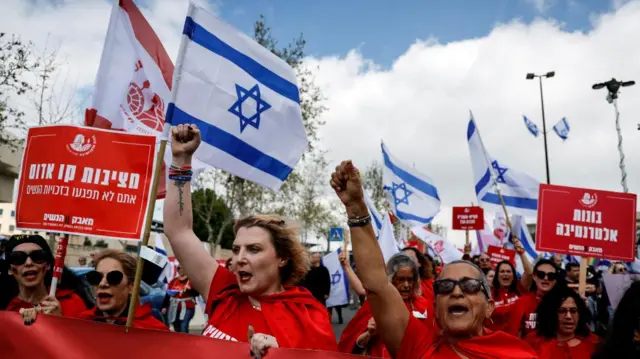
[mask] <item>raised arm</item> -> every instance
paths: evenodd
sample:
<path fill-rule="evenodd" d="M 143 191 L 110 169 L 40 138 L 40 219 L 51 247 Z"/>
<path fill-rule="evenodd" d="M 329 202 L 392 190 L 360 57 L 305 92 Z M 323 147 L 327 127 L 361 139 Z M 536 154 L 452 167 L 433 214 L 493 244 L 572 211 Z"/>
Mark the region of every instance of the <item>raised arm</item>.
<path fill-rule="evenodd" d="M 522 262 L 524 272 L 520 279 L 520 284 L 525 290 L 529 291 L 533 280 L 533 267 L 527 256 L 524 248 L 519 238 L 515 237 L 513 239 L 514 246 Z"/>
<path fill-rule="evenodd" d="M 213 276 L 218 267 L 217 263 L 206 251 L 203 245 L 193 231 L 193 218 L 191 198 L 191 182 L 179 179 L 170 179 L 167 184 L 163 215 L 164 231 L 178 260 L 192 284 L 194 289 L 206 299 L 208 294 Z M 195 125 L 179 125 L 171 129 L 172 142 L 171 147 L 173 156 L 172 168 L 183 169 L 191 166 L 192 155 L 200 144 L 200 132 Z"/>
<path fill-rule="evenodd" d="M 366 292 L 360 280 L 355 273 L 352 268 L 350 264 L 348 256 L 345 252 L 340 252 L 339 257 L 340 263 L 346 275 L 349 284 L 356 294 L 360 296 L 365 296 Z"/>
<path fill-rule="evenodd" d="M 409 313 L 398 291 L 387 278 L 384 260 L 381 250 L 376 240 L 371 222 L 363 226 L 353 226 L 350 230 L 354 258 L 362 285 L 367 292 L 368 298 L 378 331 L 388 350 L 393 357 L 400 347 L 404 334 L 409 322 Z M 344 161 L 336 169 L 331 178 L 331 185 L 346 208 L 347 215 L 350 220 L 366 217 L 369 213 L 364 201 L 359 172 L 350 161 Z"/>

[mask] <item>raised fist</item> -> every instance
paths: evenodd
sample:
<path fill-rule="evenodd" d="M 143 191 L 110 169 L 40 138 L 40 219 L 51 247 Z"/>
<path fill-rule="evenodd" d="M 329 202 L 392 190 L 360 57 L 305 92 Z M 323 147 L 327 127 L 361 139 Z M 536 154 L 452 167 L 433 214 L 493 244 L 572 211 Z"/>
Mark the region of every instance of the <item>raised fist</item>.
<path fill-rule="evenodd" d="M 354 166 L 350 160 L 342 162 L 339 166 L 336 167 L 335 172 L 332 173 L 330 183 L 332 187 L 340 199 L 343 204 L 347 207 L 357 204 L 360 204 L 363 200 L 363 193 L 359 170 Z"/>
<path fill-rule="evenodd" d="M 180 160 L 189 163 L 193 154 L 199 146 L 201 141 L 201 135 L 196 125 L 190 124 L 183 124 L 172 127 L 171 132 L 171 148 L 174 159 Z"/>

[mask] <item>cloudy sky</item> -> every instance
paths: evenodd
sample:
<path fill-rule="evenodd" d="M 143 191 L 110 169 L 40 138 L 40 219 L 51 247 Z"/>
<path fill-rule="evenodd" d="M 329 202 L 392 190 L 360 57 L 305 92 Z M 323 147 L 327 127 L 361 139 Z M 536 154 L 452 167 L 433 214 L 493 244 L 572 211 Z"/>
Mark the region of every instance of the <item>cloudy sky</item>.
<path fill-rule="evenodd" d="M 392 153 L 432 177 L 444 205 L 435 222 L 450 225 L 450 207 L 475 201 L 469 154 L 465 136 L 469 110 L 473 111 L 488 151 L 502 162 L 545 181 L 543 141 L 530 135 L 522 121 L 523 114 L 542 128 L 538 82 L 525 80 L 525 73 L 555 71 L 556 77 L 543 81 L 552 183 L 617 191 L 621 190 L 613 107 L 605 101 L 605 91 L 592 91 L 591 85 L 614 77 L 623 80 L 640 80 L 640 1 L 546 0 L 468 0 L 404 2 L 402 6 L 385 1 L 325 1 L 321 2 L 257 0 L 208 2 L 207 7 L 223 19 L 248 34 L 259 14 L 264 14 L 278 39 L 284 44 L 302 32 L 307 40 L 308 60 L 327 99 L 326 125 L 321 132 L 323 145 L 329 152 L 332 166 L 349 157 L 361 168 L 381 158 L 379 143 L 382 138 Z M 0 9 L 2 31 L 16 34 L 43 47 L 46 41 L 61 48 L 70 76 L 77 81 L 80 93 L 91 95 L 112 2 L 101 0 L 1 0 Z M 619 103 L 629 188 L 636 194 L 640 188 L 640 85 L 623 90 Z M 174 59 L 188 0 L 136 0 Z M 549 129 L 564 116 L 572 127 L 568 140 L 564 142 Z M 461 243 L 463 234 L 449 232 L 450 236 Z"/>

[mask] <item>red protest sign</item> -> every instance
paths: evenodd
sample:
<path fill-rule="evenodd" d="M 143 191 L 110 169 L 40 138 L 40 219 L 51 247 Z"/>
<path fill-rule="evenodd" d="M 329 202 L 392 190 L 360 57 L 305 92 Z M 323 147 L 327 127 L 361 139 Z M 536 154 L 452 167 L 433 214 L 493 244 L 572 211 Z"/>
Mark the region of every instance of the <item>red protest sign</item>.
<path fill-rule="evenodd" d="M 499 263 L 505 260 L 510 261 L 515 267 L 516 263 L 515 260 L 516 254 L 516 250 L 507 249 L 497 246 L 489 245 L 487 248 L 487 255 L 489 256 L 492 263 L 494 267 Z"/>
<path fill-rule="evenodd" d="M 453 207 L 453 215 L 452 228 L 455 230 L 480 230 L 484 229 L 484 213 L 482 207 L 474 206 L 469 207 Z"/>
<path fill-rule="evenodd" d="M 541 184 L 539 192 L 539 198 L 536 241 L 536 250 L 544 252 L 551 252 L 626 261 L 633 261 L 635 253 L 636 225 L 636 207 L 637 195 L 633 194 Z"/>
<path fill-rule="evenodd" d="M 29 129 L 27 138 L 19 181 L 16 210 L 16 225 L 21 229 L 81 235 L 90 235 L 133 240 L 141 239 L 149 203 L 156 152 L 156 137 L 75 126 L 48 126 Z"/>

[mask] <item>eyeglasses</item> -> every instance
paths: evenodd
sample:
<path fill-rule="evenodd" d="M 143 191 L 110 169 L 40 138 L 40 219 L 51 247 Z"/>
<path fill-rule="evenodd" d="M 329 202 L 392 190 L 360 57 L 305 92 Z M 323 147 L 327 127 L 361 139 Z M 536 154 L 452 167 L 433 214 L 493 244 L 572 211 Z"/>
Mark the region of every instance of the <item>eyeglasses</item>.
<path fill-rule="evenodd" d="M 124 277 L 124 273 L 120 271 L 111 271 L 106 274 L 106 278 L 107 282 L 110 286 L 115 286 L 119 285 L 122 281 Z M 94 286 L 98 286 L 102 280 L 105 275 L 103 273 L 96 271 L 91 271 L 86 274 L 85 277 L 90 285 Z"/>
<path fill-rule="evenodd" d="M 456 286 L 459 286 L 462 292 L 466 294 L 476 294 L 482 290 L 486 293 L 486 289 L 483 284 L 481 280 L 466 277 L 459 280 L 447 279 L 437 280 L 433 282 L 434 293 L 437 295 L 447 295 L 451 294 L 454 290 Z"/>
<path fill-rule="evenodd" d="M 574 315 L 578 313 L 578 308 L 573 307 L 571 308 L 570 308 L 561 307 L 557 309 L 557 313 L 561 315 L 566 315 L 566 313 L 571 313 L 569 314 Z"/>
<path fill-rule="evenodd" d="M 557 273 L 555 272 L 549 272 L 539 271 L 539 270 L 535 272 L 536 277 L 544 281 L 545 277 L 549 280 L 552 281 L 557 279 Z"/>
<path fill-rule="evenodd" d="M 49 256 L 47 252 L 43 250 L 35 250 L 30 252 L 18 251 L 12 251 L 8 256 L 8 262 L 12 265 L 16 266 L 25 264 L 27 258 L 31 258 L 32 261 L 37 264 L 43 264 L 47 262 L 49 258 Z"/>

